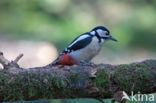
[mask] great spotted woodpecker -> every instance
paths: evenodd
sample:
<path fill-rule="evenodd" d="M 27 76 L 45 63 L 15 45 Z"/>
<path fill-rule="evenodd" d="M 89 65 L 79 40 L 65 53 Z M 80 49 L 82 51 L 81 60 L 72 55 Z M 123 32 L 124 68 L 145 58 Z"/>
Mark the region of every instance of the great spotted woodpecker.
<path fill-rule="evenodd" d="M 53 64 L 64 65 L 69 65 L 80 64 L 81 62 L 82 61 L 89 62 L 92 58 L 98 54 L 102 46 L 102 43 L 108 40 L 118 41 L 113 37 L 111 36 L 109 31 L 106 27 L 100 26 L 98 26 L 96 27 L 89 32 L 84 33 L 79 36 L 69 44 L 69 46 L 62 51 L 59 56 L 53 63 Z"/>

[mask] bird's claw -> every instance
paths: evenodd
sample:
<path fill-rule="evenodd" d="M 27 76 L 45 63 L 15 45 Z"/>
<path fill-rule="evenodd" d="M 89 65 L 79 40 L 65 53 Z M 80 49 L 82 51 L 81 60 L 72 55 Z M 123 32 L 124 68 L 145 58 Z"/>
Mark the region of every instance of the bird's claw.
<path fill-rule="evenodd" d="M 83 66 L 95 66 L 97 65 L 91 62 L 83 61 L 84 60 L 80 61 L 80 65 Z"/>

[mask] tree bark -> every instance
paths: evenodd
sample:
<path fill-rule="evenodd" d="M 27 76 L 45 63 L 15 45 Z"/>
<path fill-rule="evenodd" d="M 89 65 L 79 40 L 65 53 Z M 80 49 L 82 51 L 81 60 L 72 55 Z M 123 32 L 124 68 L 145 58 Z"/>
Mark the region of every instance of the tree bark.
<path fill-rule="evenodd" d="M 99 64 L 95 66 L 82 66 L 78 65 L 70 66 L 56 66 L 48 65 L 43 67 L 29 68 L 20 68 L 17 63 L 21 56 L 21 55 L 17 57 L 14 61 L 10 61 L 4 58 L 2 53 L 0 53 L 0 62 L 3 66 L 3 69 L 0 69 L 0 101 L 6 101 L 27 100 L 46 99 L 79 98 L 99 98 L 103 99 L 107 98 L 118 98 L 118 96 L 116 97 L 116 93 L 119 93 L 120 91 L 124 91 L 128 94 L 130 94 L 132 90 L 135 94 L 139 92 L 145 94 L 152 93 L 156 93 L 156 60 L 145 60 L 145 61 L 128 64 L 115 65 L 105 64 Z"/>

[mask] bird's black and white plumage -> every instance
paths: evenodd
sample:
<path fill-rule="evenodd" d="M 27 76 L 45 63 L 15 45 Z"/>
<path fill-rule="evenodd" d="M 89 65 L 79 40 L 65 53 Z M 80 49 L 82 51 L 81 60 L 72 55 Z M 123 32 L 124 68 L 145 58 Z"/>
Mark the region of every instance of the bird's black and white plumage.
<path fill-rule="evenodd" d="M 72 41 L 67 48 L 64 49 L 62 53 L 61 51 L 61 55 L 66 54 L 70 56 L 73 60 L 77 62 L 84 61 L 88 62 L 89 61 L 95 56 L 98 54 L 101 48 L 103 42 L 105 42 L 107 40 L 112 40 L 117 41 L 116 39 L 111 36 L 109 31 L 106 27 L 100 26 L 98 26 L 96 27 L 89 32 L 87 32 L 83 34 L 82 34 Z"/>

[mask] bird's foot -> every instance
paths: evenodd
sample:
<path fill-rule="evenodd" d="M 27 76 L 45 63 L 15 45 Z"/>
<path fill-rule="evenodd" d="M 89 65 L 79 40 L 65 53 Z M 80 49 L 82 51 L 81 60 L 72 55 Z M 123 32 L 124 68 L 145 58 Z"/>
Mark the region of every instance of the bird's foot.
<path fill-rule="evenodd" d="M 91 62 L 89 62 L 82 60 L 81 62 L 80 60 L 80 65 L 83 66 L 93 66 L 93 67 L 97 65 Z"/>

